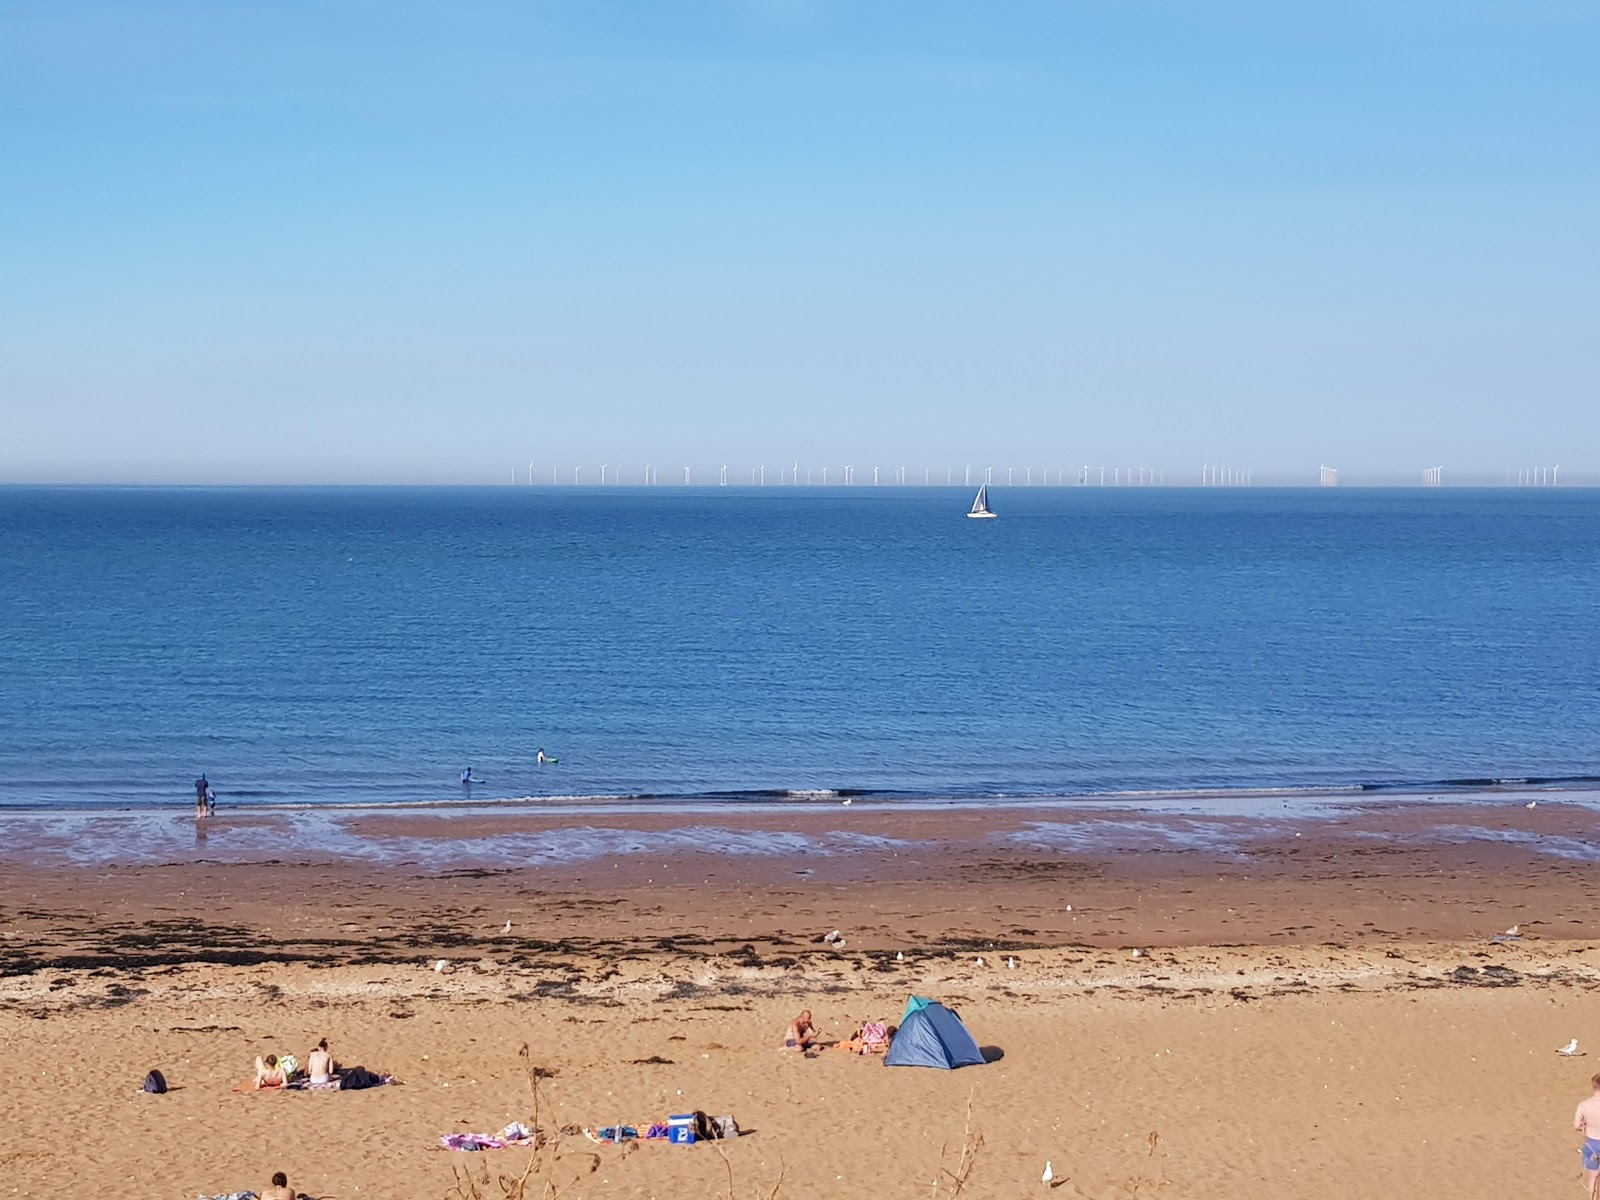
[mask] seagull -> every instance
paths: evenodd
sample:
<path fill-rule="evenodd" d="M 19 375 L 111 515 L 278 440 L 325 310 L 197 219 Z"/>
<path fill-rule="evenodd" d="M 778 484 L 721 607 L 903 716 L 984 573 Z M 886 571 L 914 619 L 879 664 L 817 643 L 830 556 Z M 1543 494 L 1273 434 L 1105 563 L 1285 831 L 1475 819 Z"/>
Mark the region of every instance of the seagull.
<path fill-rule="evenodd" d="M 1147 952 L 1140 948 L 1135 948 L 1132 952 L 1132 956 L 1135 958 L 1140 958 L 1145 957 Z"/>
<path fill-rule="evenodd" d="M 1556 1053 L 1565 1056 L 1575 1056 L 1578 1051 L 1578 1039 L 1574 1038 L 1565 1046 L 1556 1050 Z"/>
<path fill-rule="evenodd" d="M 1051 1184 L 1054 1178 L 1052 1163 L 1048 1160 L 1041 1176 L 1041 1183 L 1047 1186 Z"/>
<path fill-rule="evenodd" d="M 838 941 L 841 937 L 841 932 L 836 929 L 824 936 L 823 941 L 827 943 L 833 943 Z"/>
<path fill-rule="evenodd" d="M 1069 912 L 1073 912 L 1073 906 L 1069 904 L 1065 907 L 1065 911 Z"/>
<path fill-rule="evenodd" d="M 447 965 L 447 960 L 439 959 L 433 965 L 433 970 L 437 973 L 443 973 Z"/>
<path fill-rule="evenodd" d="M 975 965 L 978 967 L 983 967 L 986 965 L 984 960 L 981 956 L 975 957 Z"/>
<path fill-rule="evenodd" d="M 895 958 L 897 962 L 903 961 L 903 952 L 897 952 Z"/>
<path fill-rule="evenodd" d="M 851 806 L 854 800 L 847 798 L 842 801 L 842 806 Z"/>
<path fill-rule="evenodd" d="M 1537 804 L 1537 800 L 1530 800 L 1524 807 L 1530 811 L 1536 808 Z"/>
<path fill-rule="evenodd" d="M 1008 957 L 1006 961 L 1007 969 L 1014 970 L 1016 969 L 1016 959 L 1013 957 Z"/>
<path fill-rule="evenodd" d="M 510 934 L 512 931 L 512 922 L 508 919 L 502 929 L 502 934 Z"/>
<path fill-rule="evenodd" d="M 1515 924 L 1506 930 L 1504 936 L 1511 937 L 1516 937 L 1520 936 L 1520 924 Z"/>

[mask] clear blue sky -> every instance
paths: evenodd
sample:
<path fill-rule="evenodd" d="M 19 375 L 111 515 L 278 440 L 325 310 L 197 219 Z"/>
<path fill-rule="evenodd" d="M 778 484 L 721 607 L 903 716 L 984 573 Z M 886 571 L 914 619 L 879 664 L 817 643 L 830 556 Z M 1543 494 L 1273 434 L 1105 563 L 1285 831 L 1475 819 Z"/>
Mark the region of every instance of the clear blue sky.
<path fill-rule="evenodd" d="M 513 462 L 1120 463 L 1392 470 L 1600 464 L 1600 2 L 1585 0 L 1420 0 L 977 3 L 726 0 L 638 3 L 8 0 L 0 6 L 0 480 L 500 480 Z"/>

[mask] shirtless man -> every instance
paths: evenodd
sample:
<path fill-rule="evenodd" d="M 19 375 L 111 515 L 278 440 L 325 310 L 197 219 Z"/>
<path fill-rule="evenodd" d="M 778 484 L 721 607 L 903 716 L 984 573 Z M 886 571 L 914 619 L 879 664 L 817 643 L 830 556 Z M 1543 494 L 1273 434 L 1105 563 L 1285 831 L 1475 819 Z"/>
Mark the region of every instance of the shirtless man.
<path fill-rule="evenodd" d="M 1600 1073 L 1591 1079 L 1593 1094 L 1578 1105 L 1573 1120 L 1573 1128 L 1584 1135 L 1585 1140 L 1581 1152 L 1587 1187 L 1592 1200 L 1597 1196 L 1597 1183 L 1600 1179 Z"/>
<path fill-rule="evenodd" d="M 271 1186 L 261 1194 L 260 1200 L 297 1200 L 295 1191 L 288 1186 L 286 1174 L 280 1171 L 272 1175 Z"/>
<path fill-rule="evenodd" d="M 817 1041 L 817 1033 L 812 1020 L 811 1010 L 805 1010 L 791 1023 L 786 1033 L 784 1047 L 788 1049 L 810 1050 Z"/>

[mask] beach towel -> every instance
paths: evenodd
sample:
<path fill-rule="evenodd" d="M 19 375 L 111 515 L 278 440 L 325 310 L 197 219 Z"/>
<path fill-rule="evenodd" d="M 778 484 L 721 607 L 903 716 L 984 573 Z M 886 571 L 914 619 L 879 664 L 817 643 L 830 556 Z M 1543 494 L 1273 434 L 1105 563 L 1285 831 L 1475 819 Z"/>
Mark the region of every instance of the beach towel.
<path fill-rule="evenodd" d="M 461 1133 L 441 1136 L 440 1143 L 447 1149 L 463 1151 L 477 1151 L 506 1148 L 513 1146 L 531 1146 L 535 1144 L 535 1132 L 527 1126 L 515 1121 L 496 1134 Z"/>
<path fill-rule="evenodd" d="M 200 1195 L 198 1200 L 258 1200 L 258 1194 L 248 1190 L 239 1192 L 219 1194 L 214 1196 Z"/>
<path fill-rule="evenodd" d="M 603 1127 L 597 1130 L 585 1128 L 583 1132 L 588 1139 L 599 1144 L 617 1144 L 624 1141 L 635 1140 L 640 1136 L 636 1127 L 629 1125 Z"/>
<path fill-rule="evenodd" d="M 303 1076 L 290 1081 L 284 1089 L 296 1091 L 329 1091 L 356 1090 L 400 1083 L 398 1077 L 389 1073 L 376 1073 L 357 1067 L 338 1074 L 326 1081 L 314 1082 Z M 255 1090 L 247 1087 L 243 1090 Z"/>

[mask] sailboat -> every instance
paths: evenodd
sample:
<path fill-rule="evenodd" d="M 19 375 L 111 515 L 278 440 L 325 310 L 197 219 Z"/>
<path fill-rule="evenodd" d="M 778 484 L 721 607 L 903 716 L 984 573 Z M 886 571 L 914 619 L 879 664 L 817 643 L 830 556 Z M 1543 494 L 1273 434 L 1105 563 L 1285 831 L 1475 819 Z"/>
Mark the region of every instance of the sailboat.
<path fill-rule="evenodd" d="M 989 509 L 987 494 L 987 483 L 983 483 L 978 490 L 971 509 L 966 516 L 972 519 L 993 519 L 998 515 Z"/>

